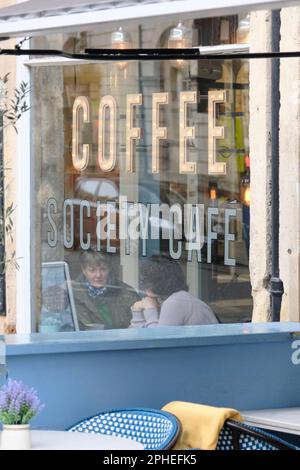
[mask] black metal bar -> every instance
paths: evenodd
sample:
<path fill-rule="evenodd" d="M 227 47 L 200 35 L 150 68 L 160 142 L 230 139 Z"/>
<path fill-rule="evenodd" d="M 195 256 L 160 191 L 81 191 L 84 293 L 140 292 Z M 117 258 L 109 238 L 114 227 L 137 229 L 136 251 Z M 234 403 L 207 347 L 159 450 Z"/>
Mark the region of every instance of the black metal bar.
<path fill-rule="evenodd" d="M 199 48 L 177 48 L 179 49 L 171 48 L 136 48 L 124 49 L 102 48 L 86 48 L 85 51 L 86 54 L 110 54 L 114 55 L 115 54 L 123 56 L 129 54 L 135 54 L 133 55 L 142 54 L 156 54 L 173 55 L 178 53 L 188 55 L 199 55 Z"/>
<path fill-rule="evenodd" d="M 271 66 L 271 155 L 272 159 L 271 164 L 271 200 L 272 204 L 271 213 L 272 237 L 272 270 L 270 282 L 271 307 L 272 321 L 280 321 L 280 315 L 282 296 L 284 291 L 282 279 L 280 279 L 279 260 L 279 133 L 280 93 L 280 58 L 273 58 Z M 280 10 L 272 10 L 272 51 L 277 52 L 280 46 Z"/>
<path fill-rule="evenodd" d="M 4 314 L 6 306 L 5 278 L 5 219 L 4 196 L 4 160 L 3 156 L 4 136 L 4 127 L 3 112 L 0 108 L 0 213 L 2 217 L 2 237 L 3 237 L 0 241 L 0 314 Z"/>
<path fill-rule="evenodd" d="M 245 59 L 249 58 L 253 59 L 281 57 L 281 58 L 300 57 L 300 51 L 274 52 L 260 52 L 256 53 L 244 52 L 234 52 L 228 53 L 222 52 L 211 54 L 202 53 L 198 48 L 184 49 L 171 49 L 161 48 L 159 49 L 124 49 L 120 50 L 112 49 L 85 49 L 85 53 L 88 55 L 116 58 L 136 59 L 137 56 L 143 59 L 150 60 L 155 58 L 169 60 L 178 58 L 195 59 L 199 60 L 203 59 L 208 60 L 241 59 Z"/>
<path fill-rule="evenodd" d="M 0 49 L 0 55 L 27 56 L 33 56 L 52 57 L 50 56 L 62 57 L 71 59 L 88 60 L 117 61 L 120 60 L 172 60 L 176 59 L 197 60 L 222 60 L 245 59 L 261 59 L 284 58 L 289 58 L 300 57 L 300 51 L 284 52 L 240 53 L 224 53 L 206 54 L 202 53 L 197 49 L 126 49 L 122 50 L 114 49 L 86 49 L 86 52 L 81 54 L 72 54 L 57 50 L 31 49 Z"/>
<path fill-rule="evenodd" d="M 50 50 L 40 49 L 19 49 L 15 48 L 11 49 L 1 49 L 0 47 L 0 54 L 3 55 L 7 55 L 20 56 L 27 55 L 48 56 L 58 56 L 65 55 L 67 54 L 62 51 L 49 49 Z"/>

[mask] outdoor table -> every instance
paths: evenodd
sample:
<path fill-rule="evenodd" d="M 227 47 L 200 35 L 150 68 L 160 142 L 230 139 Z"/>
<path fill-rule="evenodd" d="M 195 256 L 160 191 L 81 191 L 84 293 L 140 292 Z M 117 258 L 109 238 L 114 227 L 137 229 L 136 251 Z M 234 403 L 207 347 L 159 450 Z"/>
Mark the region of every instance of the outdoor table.
<path fill-rule="evenodd" d="M 32 445 L 31 450 L 143 450 L 143 445 L 139 442 L 124 438 L 117 437 L 98 434 L 84 433 L 76 432 L 58 431 L 32 430 L 31 435 Z M 1 441 L 1 432 L 0 434 L 0 443 Z"/>
<path fill-rule="evenodd" d="M 243 411 L 241 413 L 245 420 L 245 423 L 254 426 L 260 427 L 262 428 L 291 434 L 300 435 L 300 408 L 292 407 L 290 408 L 270 409 Z"/>

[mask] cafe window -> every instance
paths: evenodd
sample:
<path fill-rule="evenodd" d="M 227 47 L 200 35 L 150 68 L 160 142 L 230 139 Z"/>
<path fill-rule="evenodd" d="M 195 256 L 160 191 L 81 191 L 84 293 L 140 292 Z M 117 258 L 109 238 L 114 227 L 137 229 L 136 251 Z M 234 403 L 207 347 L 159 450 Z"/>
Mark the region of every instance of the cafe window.
<path fill-rule="evenodd" d="M 78 329 L 105 329 L 215 323 L 237 323 L 251 321 L 252 304 L 249 274 L 250 214 L 250 156 L 248 135 L 249 119 L 249 61 L 239 59 L 202 61 L 174 59 L 174 60 L 130 61 L 43 65 L 32 69 L 32 126 L 36 197 L 35 208 L 36 233 L 35 250 L 36 285 L 35 292 L 36 331 L 72 331 Z M 226 17 L 209 23 L 202 20 L 169 26 L 161 31 L 156 46 L 171 47 L 176 37 L 187 38 L 189 47 L 202 40 L 203 45 L 236 42 L 237 17 Z M 141 34 L 141 28 L 127 33 L 125 28 L 117 28 L 111 36 L 117 48 L 118 38 L 135 46 L 133 38 Z M 89 44 L 99 35 L 90 32 L 79 36 Z M 73 48 L 82 46 L 73 40 Z M 187 315 L 179 317 L 185 308 Z"/>

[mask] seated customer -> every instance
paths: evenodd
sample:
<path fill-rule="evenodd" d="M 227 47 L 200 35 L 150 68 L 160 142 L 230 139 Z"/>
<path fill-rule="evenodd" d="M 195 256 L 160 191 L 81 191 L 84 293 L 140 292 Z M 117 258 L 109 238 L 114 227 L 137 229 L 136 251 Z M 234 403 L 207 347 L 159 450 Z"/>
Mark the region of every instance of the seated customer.
<path fill-rule="evenodd" d="M 133 316 L 130 327 L 147 327 L 168 326 L 214 324 L 218 323 L 217 319 L 209 306 L 189 293 L 181 267 L 177 262 L 169 258 L 153 256 L 144 263 L 141 268 L 141 281 L 146 294 L 145 298 L 135 303 L 131 308 Z"/>
<path fill-rule="evenodd" d="M 82 252 L 80 257 L 82 273 L 77 280 L 72 282 L 73 291 L 79 326 L 80 330 L 93 329 L 104 329 L 127 328 L 130 322 L 131 316 L 130 306 L 139 299 L 134 289 L 121 281 L 116 279 L 113 272 L 110 256 L 106 254 L 102 254 L 96 251 L 89 250 Z"/>

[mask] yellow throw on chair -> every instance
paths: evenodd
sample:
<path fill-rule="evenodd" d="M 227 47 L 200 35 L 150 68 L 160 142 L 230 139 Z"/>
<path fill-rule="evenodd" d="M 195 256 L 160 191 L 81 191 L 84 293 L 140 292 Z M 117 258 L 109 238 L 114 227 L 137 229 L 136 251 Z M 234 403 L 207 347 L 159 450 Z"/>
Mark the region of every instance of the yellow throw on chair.
<path fill-rule="evenodd" d="M 180 420 L 182 428 L 173 450 L 180 450 L 196 448 L 204 450 L 215 450 L 218 440 L 219 434 L 226 420 L 231 419 L 238 421 L 244 421 L 237 410 L 226 408 L 213 407 L 199 404 L 179 401 L 175 401 L 167 404 L 162 409 L 175 415 Z"/>

